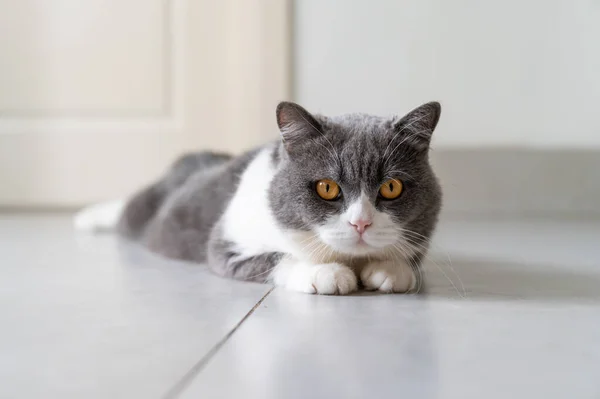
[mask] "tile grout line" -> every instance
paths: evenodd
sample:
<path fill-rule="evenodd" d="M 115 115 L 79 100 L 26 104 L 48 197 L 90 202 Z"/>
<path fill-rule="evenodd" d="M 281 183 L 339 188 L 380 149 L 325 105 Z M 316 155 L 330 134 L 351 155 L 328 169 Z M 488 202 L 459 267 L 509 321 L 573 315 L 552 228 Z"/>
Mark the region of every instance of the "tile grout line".
<path fill-rule="evenodd" d="M 208 363 L 220 349 L 233 335 L 241 326 L 254 312 L 258 308 L 274 289 L 276 287 L 272 287 L 265 294 L 248 312 L 225 336 L 212 347 L 210 351 L 206 354 L 195 364 L 192 367 L 179 381 L 162 396 L 163 399 L 174 399 L 178 398 L 200 372 L 205 368 Z"/>

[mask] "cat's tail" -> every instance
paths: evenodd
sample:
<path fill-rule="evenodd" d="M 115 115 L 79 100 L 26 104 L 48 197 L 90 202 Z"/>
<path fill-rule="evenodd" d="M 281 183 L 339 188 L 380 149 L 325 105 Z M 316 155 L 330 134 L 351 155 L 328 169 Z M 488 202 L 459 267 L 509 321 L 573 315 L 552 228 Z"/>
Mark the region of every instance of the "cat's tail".
<path fill-rule="evenodd" d="M 102 232 L 111 232 L 115 231 L 123 213 L 126 201 L 122 200 L 115 200 L 113 201 L 103 202 L 86 207 L 81 210 L 74 216 L 73 222 L 76 230 L 93 233 Z"/>
<path fill-rule="evenodd" d="M 105 232 L 117 232 L 122 235 L 133 239 L 139 237 L 145 230 L 148 225 L 153 219 L 162 203 L 167 193 L 165 186 L 161 180 L 141 190 L 130 198 L 126 200 L 117 200 L 99 203 L 90 206 L 83 209 L 74 216 L 74 226 L 76 230 L 94 233 Z"/>

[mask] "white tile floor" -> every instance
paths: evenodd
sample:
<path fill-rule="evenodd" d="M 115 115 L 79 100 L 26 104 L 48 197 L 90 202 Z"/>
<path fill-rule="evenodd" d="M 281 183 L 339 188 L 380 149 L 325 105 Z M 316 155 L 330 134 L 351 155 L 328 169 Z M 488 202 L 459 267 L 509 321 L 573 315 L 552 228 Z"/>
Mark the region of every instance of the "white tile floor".
<path fill-rule="evenodd" d="M 447 398 L 600 398 L 600 222 L 489 221 L 448 221 L 441 223 L 432 258 L 426 268 L 430 283 L 428 294 L 420 296 L 361 295 L 346 297 L 305 296 L 255 284 L 224 280 L 208 274 L 204 267 L 159 259 L 130 244 L 120 242 L 115 237 L 75 235 L 66 216 L 18 216 L 0 215 L 0 398 L 369 398 L 376 397 Z"/>

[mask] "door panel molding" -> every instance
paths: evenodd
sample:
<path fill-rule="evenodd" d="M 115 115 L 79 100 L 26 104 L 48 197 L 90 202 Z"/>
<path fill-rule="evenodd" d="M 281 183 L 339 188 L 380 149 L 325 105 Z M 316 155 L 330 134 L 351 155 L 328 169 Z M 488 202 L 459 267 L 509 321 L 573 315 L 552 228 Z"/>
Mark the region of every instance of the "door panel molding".
<path fill-rule="evenodd" d="M 291 31 L 290 20 L 291 0 L 228 0 L 222 1 L 160 0 L 167 23 L 163 24 L 164 48 L 163 84 L 167 88 L 161 108 L 140 112 L 133 103 L 130 109 L 52 109 L 35 111 L 0 109 L 0 206 L 39 207 L 74 207 L 101 200 L 125 196 L 141 185 L 157 177 L 172 160 L 182 152 L 200 149 L 224 150 L 236 153 L 278 136 L 273 112 L 278 101 L 289 99 L 291 83 L 290 59 Z M 116 0 L 95 0 L 116 6 L 121 3 Z M 146 0 L 129 0 L 143 7 Z"/>

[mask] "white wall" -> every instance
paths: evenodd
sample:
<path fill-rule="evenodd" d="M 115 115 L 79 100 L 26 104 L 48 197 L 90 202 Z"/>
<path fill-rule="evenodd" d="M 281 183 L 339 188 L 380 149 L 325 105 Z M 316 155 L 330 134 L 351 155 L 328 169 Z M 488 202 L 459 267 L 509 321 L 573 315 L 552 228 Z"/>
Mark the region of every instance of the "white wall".
<path fill-rule="evenodd" d="M 295 5 L 295 99 L 311 110 L 334 114 L 356 111 L 384 114 L 403 113 L 424 101 L 439 100 L 444 104 L 443 117 L 434 143 L 436 147 L 485 146 L 506 146 L 600 148 L 600 0 L 509 0 L 501 1 L 455 0 L 296 0 Z"/>

